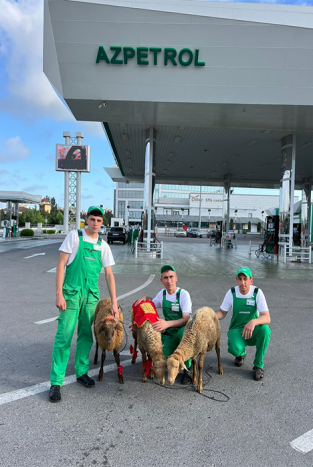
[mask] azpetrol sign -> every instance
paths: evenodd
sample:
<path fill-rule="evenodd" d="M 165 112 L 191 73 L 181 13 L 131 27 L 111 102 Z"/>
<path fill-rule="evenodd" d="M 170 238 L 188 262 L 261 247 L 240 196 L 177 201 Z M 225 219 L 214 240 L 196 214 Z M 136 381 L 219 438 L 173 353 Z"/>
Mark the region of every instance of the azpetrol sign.
<path fill-rule="evenodd" d="M 104 46 L 99 46 L 96 61 L 96 63 L 104 62 L 109 65 L 127 65 L 130 60 L 136 60 L 137 65 L 146 66 L 153 64 L 154 66 L 161 65 L 167 66 L 169 64 L 175 67 L 179 65 L 186 67 L 192 65 L 196 67 L 205 67 L 205 62 L 200 62 L 199 53 L 200 55 L 199 49 L 192 50 L 188 48 L 184 48 L 178 51 L 174 48 L 167 47 L 163 48 L 159 47 L 139 47 L 135 48 L 131 47 L 113 46 L 109 47 L 110 52 L 107 53 Z"/>

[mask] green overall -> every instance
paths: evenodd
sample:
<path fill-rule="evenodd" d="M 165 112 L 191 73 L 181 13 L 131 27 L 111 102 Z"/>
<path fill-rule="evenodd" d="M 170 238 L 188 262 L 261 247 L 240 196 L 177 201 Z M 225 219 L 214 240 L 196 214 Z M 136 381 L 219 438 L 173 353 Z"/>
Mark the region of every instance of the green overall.
<path fill-rule="evenodd" d="M 184 332 L 185 326 L 179 328 L 169 328 L 165 330 L 162 334 L 163 353 L 167 359 L 174 351 L 175 351 L 181 341 Z M 166 321 L 170 321 L 180 319 L 182 318 L 182 311 L 180 305 L 180 294 L 181 288 L 176 293 L 176 302 L 171 302 L 166 299 L 166 291 L 164 288 L 163 293 L 163 299 L 162 306 L 164 317 Z M 191 366 L 192 360 L 190 359 L 184 362 L 188 370 Z"/>
<path fill-rule="evenodd" d="M 78 250 L 73 262 L 67 267 L 63 287 L 63 295 L 66 302 L 66 311 L 59 310 L 58 326 L 53 349 L 52 358 L 51 375 L 50 373 L 51 385 L 62 385 L 64 379 L 70 352 L 72 338 L 78 319 L 77 340 L 75 359 L 75 373 L 77 378 L 88 372 L 89 366 L 89 355 L 93 342 L 92 330 L 91 327 L 93 322 L 95 310 L 99 297 L 98 279 L 102 267 L 101 250 L 101 240 L 99 236 L 97 244 L 83 241 L 82 231 L 78 230 L 79 240 L 79 245 Z"/>
<path fill-rule="evenodd" d="M 258 288 L 255 288 L 253 297 L 249 298 L 236 298 L 235 288 L 231 289 L 233 297 L 233 314 L 228 333 L 228 352 L 237 357 L 246 355 L 245 345 L 256 346 L 256 352 L 254 362 L 254 366 L 261 368 L 264 366 L 263 359 L 269 343 L 271 331 L 267 324 L 255 326 L 251 339 L 245 339 L 242 335 L 243 328 L 250 320 L 258 318 L 256 299 Z"/>

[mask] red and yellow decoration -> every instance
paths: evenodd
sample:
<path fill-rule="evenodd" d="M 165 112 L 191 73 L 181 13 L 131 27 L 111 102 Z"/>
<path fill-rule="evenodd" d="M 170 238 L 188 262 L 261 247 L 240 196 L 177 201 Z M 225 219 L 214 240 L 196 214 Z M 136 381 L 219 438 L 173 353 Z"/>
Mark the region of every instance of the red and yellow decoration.
<path fill-rule="evenodd" d="M 137 305 L 135 305 L 136 301 L 132 306 L 132 323 L 134 323 L 139 327 L 143 326 L 148 319 L 151 323 L 157 322 L 159 318 L 157 311 L 153 302 L 148 300 L 146 301 L 141 302 Z"/>

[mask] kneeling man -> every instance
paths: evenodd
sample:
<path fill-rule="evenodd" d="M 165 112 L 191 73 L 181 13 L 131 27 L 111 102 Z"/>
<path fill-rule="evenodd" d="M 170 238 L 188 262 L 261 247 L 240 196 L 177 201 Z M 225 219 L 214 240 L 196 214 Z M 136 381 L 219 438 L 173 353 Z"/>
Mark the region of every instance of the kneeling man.
<path fill-rule="evenodd" d="M 252 285 L 253 281 L 251 270 L 246 267 L 242 267 L 237 272 L 236 278 L 237 286 L 232 288 L 227 292 L 220 308 L 216 313 L 219 320 L 223 319 L 232 309 L 232 317 L 228 333 L 228 352 L 235 356 L 235 365 L 239 367 L 243 365 L 246 352 L 245 346 L 255 346 L 256 348 L 253 371 L 253 378 L 257 381 L 261 380 L 264 376 L 264 366 L 263 359 L 269 343 L 271 331 L 268 325 L 270 322 L 270 315 L 264 294 L 262 290 Z"/>

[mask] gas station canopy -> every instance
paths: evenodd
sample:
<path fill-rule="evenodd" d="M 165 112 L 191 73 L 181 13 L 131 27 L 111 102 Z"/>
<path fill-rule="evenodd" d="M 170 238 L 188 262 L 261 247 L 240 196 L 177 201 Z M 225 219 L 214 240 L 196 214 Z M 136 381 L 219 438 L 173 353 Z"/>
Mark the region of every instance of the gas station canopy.
<path fill-rule="evenodd" d="M 9 202 L 18 203 L 35 204 L 39 204 L 41 201 L 41 196 L 39 195 L 33 195 L 25 192 L 15 191 L 0 191 L 0 202 Z"/>
<path fill-rule="evenodd" d="M 156 183 L 174 183 L 221 186 L 225 178 L 231 175 L 231 186 L 274 188 L 280 187 L 281 170 L 280 166 L 282 138 L 292 134 L 296 135 L 296 154 L 295 188 L 301 188 L 304 177 L 313 177 L 313 8 L 284 5 L 225 3 L 177 0 L 158 3 L 151 1 L 113 1 L 45 0 L 44 47 L 44 71 L 58 93 L 63 98 L 77 120 L 102 122 L 111 145 L 118 168 L 107 170 L 114 180 L 144 181 L 146 131 L 152 127 L 156 130 Z"/>

